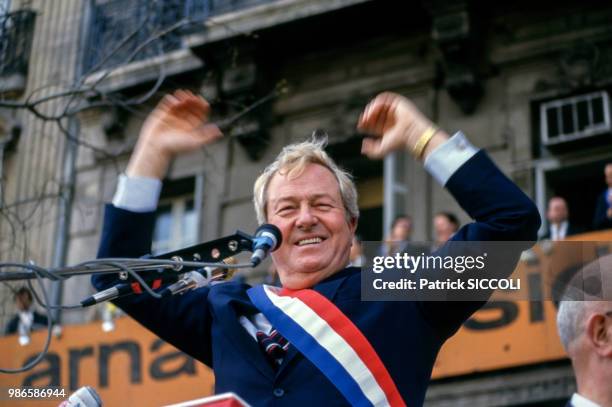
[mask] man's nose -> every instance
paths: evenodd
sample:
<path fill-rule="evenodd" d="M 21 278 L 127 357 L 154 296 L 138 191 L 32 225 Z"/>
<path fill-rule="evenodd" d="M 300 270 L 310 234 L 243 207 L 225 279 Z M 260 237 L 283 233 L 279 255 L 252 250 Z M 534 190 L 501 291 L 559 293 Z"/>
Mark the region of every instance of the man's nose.
<path fill-rule="evenodd" d="M 305 204 L 300 206 L 300 209 L 296 223 L 297 226 L 303 228 L 309 228 L 315 225 L 318 221 L 316 215 L 314 214 L 310 205 Z"/>

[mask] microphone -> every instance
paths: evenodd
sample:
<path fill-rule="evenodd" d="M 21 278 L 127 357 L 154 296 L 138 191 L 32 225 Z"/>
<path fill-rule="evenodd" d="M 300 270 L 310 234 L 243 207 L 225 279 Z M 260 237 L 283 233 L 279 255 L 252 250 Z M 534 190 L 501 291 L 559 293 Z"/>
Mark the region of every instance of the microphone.
<path fill-rule="evenodd" d="M 171 295 L 182 294 L 187 291 L 193 290 L 208 285 L 213 282 L 226 280 L 231 278 L 236 270 L 237 269 L 231 269 L 219 267 L 204 267 L 206 268 L 185 273 L 183 277 L 177 282 L 163 289 L 160 294 L 164 297 L 170 296 Z M 222 263 L 227 264 L 237 264 L 236 258 L 229 257 L 222 260 Z"/>
<path fill-rule="evenodd" d="M 167 287 L 160 292 L 163 298 L 172 295 L 181 294 L 187 291 L 205 286 L 209 284 L 212 274 L 210 266 L 206 268 L 186 273 L 179 281 Z"/>
<path fill-rule="evenodd" d="M 208 285 L 213 282 L 221 281 L 230 279 L 237 270 L 233 268 L 217 267 L 206 267 L 204 268 L 184 273 L 182 278 L 178 280 L 174 274 L 169 277 L 158 277 L 152 281 L 151 288 L 156 289 L 160 288 L 164 281 L 169 280 L 175 282 L 165 288 L 159 293 L 164 297 L 182 293 Z M 96 293 L 80 302 L 82 307 L 86 307 L 107 301 L 111 301 L 119 297 L 130 294 L 140 294 L 144 292 L 138 282 L 121 283 Z M 238 263 L 234 257 L 229 257 L 222 260 L 222 263 L 229 265 Z"/>
<path fill-rule="evenodd" d="M 111 301 L 122 296 L 129 294 L 142 294 L 144 291 L 140 284 L 136 281 L 131 281 L 133 282 L 120 283 L 106 289 L 98 292 L 83 300 L 80 303 L 83 308 L 107 301 Z M 160 288 L 164 284 L 176 282 L 178 278 L 176 274 L 172 274 L 166 273 L 162 274 L 155 272 L 147 276 L 141 276 L 147 284 L 149 284 L 153 290 Z"/>
<path fill-rule="evenodd" d="M 171 295 L 180 294 L 190 290 L 199 288 L 215 281 L 230 279 L 234 271 L 222 268 L 205 267 L 205 268 L 188 272 L 178 282 L 173 274 L 174 280 L 172 284 L 161 291 L 161 295 L 165 297 Z M 282 235 L 279 229 L 275 225 L 269 224 L 263 224 L 257 228 L 254 237 L 250 238 L 252 255 L 250 261 L 253 267 L 257 266 L 267 257 L 269 253 L 277 249 L 282 244 Z M 135 293 L 140 294 L 143 290 L 137 282 L 121 283 L 109 288 L 96 293 L 86 299 L 81 301 L 81 306 L 86 307 L 107 301 L 112 300 L 124 295 Z M 161 284 L 167 277 L 156 275 L 152 287 L 154 289 L 160 288 Z M 236 261 L 232 256 L 222 261 L 227 264 L 234 264 Z"/>
<path fill-rule="evenodd" d="M 269 253 L 277 249 L 282 244 L 282 235 L 279 229 L 275 225 L 269 224 L 263 224 L 257 228 L 252 244 L 252 249 L 253 253 L 250 260 L 253 267 L 256 267 L 262 260 L 266 258 Z"/>
<path fill-rule="evenodd" d="M 85 299 L 80 302 L 82 307 L 86 307 L 94 305 L 103 302 L 115 299 L 123 295 L 128 294 L 133 292 L 133 288 L 131 284 L 127 283 L 121 283 L 107 289 L 100 291 Z"/>
<path fill-rule="evenodd" d="M 68 399 L 60 403 L 58 407 L 102 407 L 103 405 L 102 401 L 99 395 L 96 390 L 89 386 L 83 386 L 77 390 L 77 391 L 70 395 Z"/>

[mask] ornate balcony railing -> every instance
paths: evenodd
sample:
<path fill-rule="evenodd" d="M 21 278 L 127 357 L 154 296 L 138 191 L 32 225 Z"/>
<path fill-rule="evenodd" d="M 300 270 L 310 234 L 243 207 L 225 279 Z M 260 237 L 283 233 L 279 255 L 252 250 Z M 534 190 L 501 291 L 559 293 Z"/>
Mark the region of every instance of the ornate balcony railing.
<path fill-rule="evenodd" d="M 203 22 L 208 17 L 239 10 L 259 4 L 268 3 L 276 0 L 99 0 L 95 0 L 92 9 L 87 44 L 84 55 L 84 71 L 90 73 L 161 55 L 182 47 L 182 37 L 186 34 L 204 29 Z"/>
<path fill-rule="evenodd" d="M 30 10 L 21 10 L 4 14 L 0 14 L 0 83 L 8 77 L 17 76 L 25 77 L 27 74 L 33 34 L 35 18 L 35 13 Z"/>

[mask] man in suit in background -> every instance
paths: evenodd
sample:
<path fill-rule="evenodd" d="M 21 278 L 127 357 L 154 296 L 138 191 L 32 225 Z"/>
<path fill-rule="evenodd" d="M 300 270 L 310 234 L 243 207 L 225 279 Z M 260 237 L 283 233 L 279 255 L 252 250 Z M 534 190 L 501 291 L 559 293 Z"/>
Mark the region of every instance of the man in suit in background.
<path fill-rule="evenodd" d="M 574 225 L 569 220 L 569 211 L 567 203 L 565 199 L 559 196 L 554 196 L 549 200 L 547 208 L 546 217 L 548 224 L 547 230 L 541 239 L 546 239 L 555 241 L 564 239 L 569 236 L 580 233 L 584 231 Z"/>
<path fill-rule="evenodd" d="M 28 344 L 31 331 L 47 328 L 48 320 L 47 316 L 37 313 L 33 305 L 33 297 L 31 291 L 26 287 L 22 287 L 14 293 L 15 304 L 18 310 L 17 314 L 13 316 L 6 326 L 5 333 L 7 335 L 19 333 L 19 340 L 22 345 Z"/>
<path fill-rule="evenodd" d="M 255 182 L 254 199 L 258 223 L 274 223 L 282 232 L 282 244 L 271 254 L 284 290 L 262 303 L 258 295 L 273 292 L 269 288 L 231 282 L 202 287 L 179 296 L 170 296 L 159 300 L 147 295 L 126 296 L 116 301 L 127 313 L 163 339 L 214 369 L 216 392 L 234 391 L 252 405 L 319 405 L 332 406 L 361 405 L 422 406 L 438 350 L 485 301 L 447 303 L 439 301 L 361 301 L 361 269 L 349 266 L 349 254 L 359 215 L 356 188 L 349 175 L 337 167 L 324 150 L 322 141 L 307 141 L 286 146 Z M 363 140 L 362 154 L 379 159 L 394 151 L 412 154 L 441 185 L 445 186 L 474 221 L 456 232 L 451 241 L 521 241 L 521 247 L 511 251 L 511 259 L 495 268 L 510 275 L 522 250 L 531 246 L 541 221 L 535 204 L 493 164 L 484 151 L 475 148 L 460 131 L 451 137 L 435 126 L 407 98 L 388 92 L 377 96 L 365 109 L 358 122 L 359 130 L 372 136 Z M 173 157 L 202 147 L 222 136 L 216 125 L 207 122 L 210 109 L 205 100 L 188 92 L 179 91 L 165 97 L 145 122 L 125 174 L 120 179 L 113 204 L 106 207 L 99 257 L 139 257 L 150 251 L 155 209 L 162 180 Z M 315 331 L 331 338 L 345 338 L 313 356 L 308 346 L 326 346 L 330 341 L 313 341 L 286 318 L 278 318 L 281 302 L 302 308 L 304 304 L 291 298 L 304 294 L 317 300 L 322 312 L 342 313 L 333 321 L 343 321 L 341 329 L 359 330 L 353 335 L 335 331 L 330 324 L 316 325 Z M 92 282 L 100 291 L 119 283 L 116 275 L 93 275 Z M 296 314 L 313 316 L 307 321 L 319 321 L 317 311 Z M 271 298 L 280 305 L 270 312 Z M 347 342 L 358 340 L 358 347 L 350 347 Z M 368 354 L 363 359 L 355 349 Z M 327 356 L 338 351 L 338 359 Z M 346 364 L 336 367 L 342 358 Z"/>
<path fill-rule="evenodd" d="M 412 217 L 405 214 L 400 214 L 395 217 L 391 225 L 390 232 L 381 246 L 379 251 L 381 255 L 389 256 L 406 251 L 409 246 L 408 242 L 411 238 L 413 227 Z"/>
<path fill-rule="evenodd" d="M 443 211 L 436 214 L 433 219 L 434 239 L 434 248 L 441 247 L 445 243 L 456 233 L 460 226 L 460 223 L 456 215 L 451 212 Z"/>
<path fill-rule="evenodd" d="M 612 407 L 612 281 L 609 276 L 612 272 L 612 255 L 607 255 L 588 264 L 573 277 L 559 305 L 557 317 L 557 325 L 560 338 L 572 363 L 577 383 L 577 391 L 568 402 L 568 407 Z"/>
<path fill-rule="evenodd" d="M 612 163 L 610 163 L 605 166 L 604 171 L 605 181 L 608 187 L 598 196 L 596 206 L 593 222 L 593 229 L 598 230 L 608 229 L 612 228 Z"/>

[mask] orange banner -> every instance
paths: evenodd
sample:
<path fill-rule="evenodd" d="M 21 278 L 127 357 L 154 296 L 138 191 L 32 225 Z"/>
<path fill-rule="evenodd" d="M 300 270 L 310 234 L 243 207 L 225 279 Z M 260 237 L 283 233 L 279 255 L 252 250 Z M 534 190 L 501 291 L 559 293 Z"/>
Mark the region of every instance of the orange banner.
<path fill-rule="evenodd" d="M 65 390 L 66 397 L 81 386 L 88 385 L 98 391 L 104 404 L 110 406 L 157 406 L 204 397 L 213 393 L 214 378 L 210 369 L 164 342 L 127 316 L 117 320 L 115 331 L 103 333 L 100 322 L 83 325 L 65 327 L 60 338 L 53 337 L 49 351 L 42 362 L 31 370 L 21 374 L 0 374 L 0 387 L 5 393 L 10 388 L 29 386 L 40 387 L 57 386 Z M 4 368 L 21 366 L 28 360 L 40 352 L 46 338 L 46 331 L 33 332 L 31 344 L 20 347 L 16 336 L 0 338 L 0 366 Z M 10 399 L 3 393 L 0 397 L 0 405 L 19 406 L 57 406 L 62 399 L 40 399 L 33 401 Z"/>
<path fill-rule="evenodd" d="M 457 334 L 447 341 L 437 358 L 432 375 L 434 379 L 562 359 L 567 357 L 558 337 L 556 325 L 556 306 L 551 300 L 533 301 L 515 301 L 509 296 L 494 296 L 490 302 L 467 321 Z M 519 277 L 528 285 L 530 292 L 539 290 L 541 298 L 554 298 L 551 291 L 564 288 L 558 281 L 561 274 L 578 270 L 585 264 L 606 253 L 612 253 L 612 231 L 604 231 L 572 236 L 567 241 L 591 242 L 582 244 L 543 242 L 535 246 L 528 257 L 520 262 L 512 277 Z"/>

